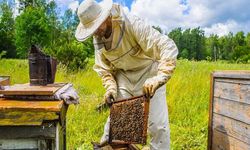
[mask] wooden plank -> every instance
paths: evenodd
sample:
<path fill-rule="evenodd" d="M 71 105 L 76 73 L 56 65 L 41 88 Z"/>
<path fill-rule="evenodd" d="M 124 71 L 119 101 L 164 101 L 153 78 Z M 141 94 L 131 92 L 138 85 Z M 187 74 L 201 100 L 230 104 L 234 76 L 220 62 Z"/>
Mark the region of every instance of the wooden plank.
<path fill-rule="evenodd" d="M 23 126 L 40 125 L 45 121 L 50 121 L 59 120 L 59 114 L 58 116 L 57 112 L 45 112 L 27 111 L 16 111 L 9 110 L 5 111 L 0 111 L 0 126 Z"/>
<path fill-rule="evenodd" d="M 43 124 L 40 126 L 0 126 L 0 139 L 13 139 L 28 138 L 45 139 L 51 139 L 56 137 L 56 123 L 54 122 L 50 122 L 52 123 L 47 123 Z"/>
<path fill-rule="evenodd" d="M 224 70 L 222 71 L 217 71 L 213 72 L 213 76 L 217 78 L 227 78 L 242 79 L 250 79 L 250 70 Z"/>
<path fill-rule="evenodd" d="M 10 140 L 0 139 L 0 149 L 3 150 L 38 150 L 39 146 L 38 148 L 38 143 L 37 139 L 12 139 Z"/>
<path fill-rule="evenodd" d="M 208 125 L 208 140 L 207 149 L 210 150 L 212 149 L 212 138 L 213 134 L 212 130 L 212 126 L 213 110 L 213 99 L 214 95 L 213 97 L 214 93 L 214 80 L 213 73 L 211 73 L 210 76 L 210 95 L 209 110 L 209 118 L 208 122 L 209 120 Z"/>
<path fill-rule="evenodd" d="M 213 112 L 218 114 L 223 115 L 228 117 L 233 118 L 236 120 L 241 121 L 245 123 L 250 124 L 250 106 L 249 104 L 239 103 L 240 102 L 231 101 L 223 99 L 215 98 L 214 96 Z"/>
<path fill-rule="evenodd" d="M 244 103 L 250 104 L 250 79 L 249 81 L 241 80 L 230 80 L 230 81 L 227 79 L 216 79 L 215 81 L 214 92 L 214 96 L 218 98 L 221 98 L 236 101 Z"/>
<path fill-rule="evenodd" d="M 62 88 L 65 84 L 66 83 L 57 83 L 53 84 L 49 84 L 45 86 L 31 86 L 28 84 L 23 84 L 10 86 L 9 88 L 4 90 L 0 90 L 0 94 L 7 95 L 54 95 L 54 94 L 58 89 Z"/>
<path fill-rule="evenodd" d="M 216 130 L 224 133 L 225 132 L 232 137 L 234 137 L 234 138 L 244 142 L 250 145 L 250 125 L 227 117 L 216 114 L 214 114 L 213 117 L 213 130 Z"/>
<path fill-rule="evenodd" d="M 63 105 L 60 112 L 59 116 L 60 120 L 60 124 L 64 127 L 66 127 L 66 119 L 68 107 L 68 105 L 64 104 Z"/>
<path fill-rule="evenodd" d="M 46 112 L 47 111 L 56 112 L 60 112 L 61 109 L 63 105 L 63 101 L 34 101 L 28 100 L 30 101 L 11 100 L 6 99 L 2 98 L 0 98 L 0 111 L 3 110 L 9 109 L 10 110 L 14 110 L 31 111 L 42 111 Z"/>
<path fill-rule="evenodd" d="M 56 141 L 55 139 L 56 146 L 56 150 L 66 150 L 66 128 L 62 127 L 59 123 L 57 123 L 56 130 Z"/>
<path fill-rule="evenodd" d="M 250 149 L 250 145 L 247 144 L 234 138 L 230 136 L 229 137 L 225 131 L 225 133 L 219 132 L 221 131 L 214 130 L 213 133 L 212 146 L 212 150 L 248 150 Z"/>
<path fill-rule="evenodd" d="M 237 79 L 223 78 L 216 78 L 215 81 L 218 82 L 222 82 L 236 84 L 250 85 L 250 78 L 249 80 L 247 79 Z"/>

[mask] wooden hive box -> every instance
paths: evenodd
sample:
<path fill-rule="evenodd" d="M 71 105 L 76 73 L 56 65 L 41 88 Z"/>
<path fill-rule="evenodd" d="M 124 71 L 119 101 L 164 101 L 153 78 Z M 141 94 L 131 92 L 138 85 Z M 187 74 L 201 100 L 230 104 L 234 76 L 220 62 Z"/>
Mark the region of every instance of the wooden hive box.
<path fill-rule="evenodd" d="M 149 108 L 149 100 L 143 96 L 139 96 L 141 97 L 136 97 L 129 99 L 121 100 L 113 104 L 110 111 L 110 139 L 109 143 L 122 143 L 133 144 L 131 143 L 138 144 L 146 144 L 147 134 L 147 127 Z"/>
<path fill-rule="evenodd" d="M 0 94 L 11 96 L 17 96 L 16 99 L 11 99 L 0 97 L 0 150 L 4 149 L 9 150 L 31 149 L 42 150 L 66 150 L 66 116 L 68 105 L 65 104 L 63 100 L 48 100 L 44 99 L 40 100 L 36 99 L 35 100 L 29 99 L 18 99 L 19 96 L 27 95 L 36 96 L 40 96 L 46 94 L 50 95 L 64 85 L 48 86 L 41 87 L 39 86 L 32 86 L 32 88 L 28 88 L 28 84 L 21 85 L 12 85 L 9 89 L 5 90 L 0 90 Z"/>
<path fill-rule="evenodd" d="M 250 150 L 250 71 L 217 71 L 211 74 L 211 80 L 210 103 L 209 122 L 208 145 L 208 150 Z"/>
<path fill-rule="evenodd" d="M 64 150 L 66 149 L 66 118 L 67 107 L 63 101 L 30 101 L 11 100 L 0 98 L 0 149 L 8 149 L 15 150 L 26 149 L 49 150 L 49 149 Z"/>

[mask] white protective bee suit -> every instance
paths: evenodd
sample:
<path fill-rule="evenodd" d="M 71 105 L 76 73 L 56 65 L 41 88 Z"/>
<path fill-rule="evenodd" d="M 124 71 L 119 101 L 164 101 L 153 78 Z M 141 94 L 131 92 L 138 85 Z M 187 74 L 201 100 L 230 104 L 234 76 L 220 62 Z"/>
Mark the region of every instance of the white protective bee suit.
<path fill-rule="evenodd" d="M 178 50 L 174 42 L 167 36 L 161 34 L 143 21 L 137 17 L 132 15 L 123 13 L 121 6 L 114 4 L 111 10 L 112 20 L 112 34 L 109 39 L 99 39 L 98 37 L 94 37 L 95 54 L 95 61 L 94 70 L 101 76 L 103 84 L 107 91 L 112 90 L 117 92 L 117 99 L 122 99 L 142 95 L 143 91 L 142 87 L 146 80 L 154 81 L 156 80 L 161 82 L 164 84 L 170 79 L 176 65 L 176 61 Z M 160 87 L 155 93 L 150 102 L 150 106 L 148 127 L 151 138 L 150 145 L 150 149 L 155 150 L 166 150 L 170 149 L 170 134 L 168 116 L 168 112 L 166 100 L 166 85 Z M 108 118 L 101 141 L 108 140 L 109 126 L 109 118 Z M 111 44 L 109 48 L 106 47 Z"/>

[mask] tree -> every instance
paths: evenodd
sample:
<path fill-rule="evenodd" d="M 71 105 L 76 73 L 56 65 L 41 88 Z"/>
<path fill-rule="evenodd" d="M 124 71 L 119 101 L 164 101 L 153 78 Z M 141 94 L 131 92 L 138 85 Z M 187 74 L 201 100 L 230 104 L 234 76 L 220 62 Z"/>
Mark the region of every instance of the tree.
<path fill-rule="evenodd" d="M 60 18 L 56 15 L 59 14 L 56 9 L 57 5 L 56 5 L 55 1 L 51 1 L 47 4 L 46 9 L 46 15 L 48 19 L 49 25 L 49 30 L 51 31 L 49 35 L 51 40 L 50 41 L 47 45 L 47 49 L 49 46 L 49 48 L 54 49 L 56 47 L 58 39 L 59 38 L 61 33 L 63 29 L 61 26 L 59 19 Z"/>
<path fill-rule="evenodd" d="M 246 44 L 245 39 L 244 33 L 245 32 L 241 31 L 237 33 L 236 34 L 234 37 L 234 41 L 236 46 L 244 46 Z"/>
<path fill-rule="evenodd" d="M 46 4 L 46 0 L 19 0 L 19 5 L 20 3 L 19 9 L 19 13 L 24 10 L 28 7 L 45 8 L 45 10 L 47 5 Z"/>
<path fill-rule="evenodd" d="M 93 56 L 94 52 L 94 48 L 93 46 L 92 39 L 91 38 L 84 42 L 77 42 L 74 36 L 75 29 L 78 24 L 79 23 L 78 18 L 75 13 L 74 13 L 70 10 L 66 10 L 64 14 L 65 15 L 61 18 L 62 22 L 54 29 L 53 28 L 53 32 L 56 32 L 56 37 L 52 36 L 52 41 L 56 40 L 53 44 L 49 46 L 44 49 L 46 53 L 53 56 L 57 58 L 57 60 L 67 67 L 68 69 L 73 70 L 81 69 L 85 67 L 88 61 L 89 57 Z"/>
<path fill-rule="evenodd" d="M 246 37 L 246 43 L 247 47 L 249 47 L 250 49 L 250 33 L 248 33 Z"/>
<path fill-rule="evenodd" d="M 191 48 L 192 50 L 191 45 L 191 43 L 190 45 L 191 41 L 190 38 L 191 40 L 190 33 L 191 29 L 187 29 L 184 31 L 183 32 L 182 37 L 183 35 L 182 39 L 182 43 L 183 47 L 181 48 L 186 49 L 185 52 L 186 50 L 185 54 L 187 55 L 187 59 L 191 60 L 192 59 L 191 52 Z"/>
<path fill-rule="evenodd" d="M 177 28 L 173 30 L 168 34 L 170 38 L 172 38 L 175 42 L 179 50 L 179 56 L 177 57 L 186 58 L 190 60 L 194 59 L 197 60 L 201 60 L 205 58 L 205 38 L 204 31 L 199 27 L 197 28 L 191 29 L 187 29 L 183 31 L 182 30 L 181 28 Z"/>
<path fill-rule="evenodd" d="M 194 58 L 196 60 L 201 60 L 205 58 L 204 56 L 205 42 L 205 35 L 203 30 L 199 27 L 197 28 L 192 29 L 190 35 L 191 33 L 190 37 L 191 37 L 190 41 L 191 51 L 192 49 L 191 54 L 192 58 Z"/>
<path fill-rule="evenodd" d="M 45 13 L 45 9 L 37 7 L 36 8 L 32 7 L 27 7 L 21 14 L 21 15 L 16 18 L 15 27 L 15 37 L 16 41 L 15 41 L 17 48 L 17 54 L 19 58 L 26 58 L 28 53 L 27 53 L 30 46 L 34 44 L 38 45 L 42 48 L 48 46 L 50 42 L 51 38 L 51 30 L 48 17 L 47 17 Z"/>
<path fill-rule="evenodd" d="M 187 56 L 187 49 L 184 48 L 183 45 L 183 40 L 182 36 L 183 37 L 182 33 L 182 29 L 180 28 L 175 28 L 177 29 L 173 29 L 168 35 L 173 41 L 174 39 L 174 41 L 177 46 L 179 50 L 179 52 L 178 59 L 179 57 L 183 58 L 187 58 L 188 54 Z M 185 52 L 182 53 L 182 51 L 185 49 Z"/>
<path fill-rule="evenodd" d="M 231 60 L 232 58 L 232 53 L 234 46 L 233 37 L 233 33 L 229 33 L 229 34 L 224 36 L 219 39 L 220 51 L 220 59 L 227 60 Z"/>
<path fill-rule="evenodd" d="M 240 45 L 236 46 L 233 52 L 232 57 L 235 62 L 240 63 L 249 63 L 250 59 L 250 49 L 248 47 L 244 46 L 238 46 Z"/>
<path fill-rule="evenodd" d="M 219 55 L 219 39 L 218 35 L 213 34 L 212 33 L 208 39 L 207 37 L 207 47 L 209 54 L 212 59 L 212 60 L 216 61 L 218 59 Z"/>
<path fill-rule="evenodd" d="M 241 31 L 237 33 L 236 34 L 233 39 L 234 44 L 234 48 L 232 52 L 232 59 L 237 62 L 247 63 L 249 61 L 250 55 L 250 50 L 247 46 L 246 37 L 244 36 L 244 32 Z"/>
<path fill-rule="evenodd" d="M 8 5 L 6 1 L 5 1 L 0 4 L 1 15 L 2 14 L 0 18 L 0 52 L 1 54 L 4 50 L 5 55 L 2 56 L 4 57 L 11 58 L 15 57 L 15 52 L 14 35 L 14 22 L 12 10 L 10 6 Z"/>
<path fill-rule="evenodd" d="M 69 9 L 67 10 L 66 10 L 62 19 L 62 26 L 63 24 L 64 29 L 74 31 L 76 28 L 79 22 L 79 20 L 77 14 L 71 11 L 73 10 Z"/>

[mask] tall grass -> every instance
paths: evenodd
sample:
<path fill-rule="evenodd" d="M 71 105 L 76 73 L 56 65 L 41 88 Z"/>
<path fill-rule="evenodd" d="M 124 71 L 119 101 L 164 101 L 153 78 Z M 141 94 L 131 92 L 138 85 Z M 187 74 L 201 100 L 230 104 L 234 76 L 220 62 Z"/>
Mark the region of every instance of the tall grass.
<path fill-rule="evenodd" d="M 176 150 L 205 150 L 207 146 L 208 108 L 209 104 L 210 84 L 210 73 L 215 70 L 250 70 L 250 64 L 231 64 L 223 62 L 211 62 L 203 61 L 197 62 L 193 61 L 181 60 L 177 62 L 177 67 L 174 74 L 171 79 L 167 84 L 167 100 L 169 111 L 171 134 L 171 149 Z M 95 112 L 95 108 L 102 100 L 102 96 L 105 91 L 102 86 L 101 80 L 93 70 L 92 71 L 93 59 L 89 66 L 85 70 L 74 72 L 67 72 L 63 67 L 59 67 L 57 71 L 56 80 L 58 82 L 69 82 L 73 83 L 81 98 L 80 99 L 81 104 L 77 106 L 70 106 L 67 115 L 67 149 L 80 149 L 87 150 L 92 149 L 90 141 L 99 141 L 103 131 L 103 127 L 109 112 L 105 111 L 101 113 Z M 11 80 L 12 84 L 22 83 L 26 83 L 29 81 L 28 74 L 28 64 L 27 60 L 10 60 L 2 59 L 0 62 L 0 75 L 11 75 Z"/>

